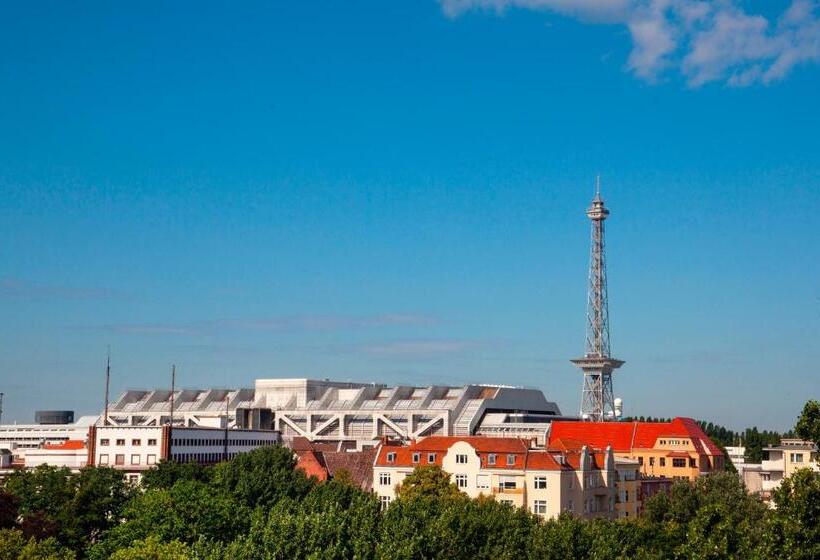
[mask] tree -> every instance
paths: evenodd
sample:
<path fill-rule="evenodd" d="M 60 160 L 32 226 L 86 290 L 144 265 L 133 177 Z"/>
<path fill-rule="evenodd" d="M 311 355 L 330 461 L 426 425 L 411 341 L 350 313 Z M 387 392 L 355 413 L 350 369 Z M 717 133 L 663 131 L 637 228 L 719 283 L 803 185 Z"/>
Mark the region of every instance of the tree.
<path fill-rule="evenodd" d="M 397 497 L 405 499 L 429 498 L 446 499 L 457 499 L 466 497 L 451 480 L 449 475 L 438 466 L 434 465 L 416 467 L 412 473 L 406 477 L 397 489 Z"/>
<path fill-rule="evenodd" d="M 176 483 L 180 481 L 191 481 L 208 482 L 210 477 L 210 468 L 195 462 L 188 462 L 182 463 L 163 460 L 154 467 L 144 472 L 141 481 L 142 487 L 146 489 L 169 489 Z"/>
<path fill-rule="evenodd" d="M 86 467 L 73 477 L 74 494 L 59 517 L 62 526 L 61 541 L 78 551 L 97 541 L 103 532 L 118 524 L 125 506 L 133 494 L 133 488 L 125 480 L 122 472 L 109 467 Z"/>
<path fill-rule="evenodd" d="M 149 490 L 137 496 L 125 507 L 122 516 L 125 521 L 107 532 L 102 541 L 90 549 L 89 556 L 93 558 L 107 558 L 115 551 L 129 546 L 132 542 L 154 536 L 165 542 L 176 540 L 190 544 L 202 537 L 210 540 L 227 542 L 235 538 L 247 529 L 250 511 L 227 493 L 201 482 L 191 481 L 177 482 L 171 489 Z"/>
<path fill-rule="evenodd" d="M 32 470 L 24 470 L 16 471 L 7 478 L 5 485 L 5 490 L 20 499 L 19 511 L 23 515 L 38 512 L 42 512 L 55 519 L 59 513 L 73 497 L 74 489 L 71 480 L 71 471 L 67 468 L 58 468 L 46 465 L 41 465 Z"/>
<path fill-rule="evenodd" d="M 144 540 L 135 541 L 131 546 L 116 551 L 111 555 L 110 560 L 187 560 L 191 557 L 189 547 L 185 544 L 177 540 L 165 543 L 161 542 L 156 536 L 150 536 Z"/>
<path fill-rule="evenodd" d="M 20 500 L 16 495 L 9 493 L 4 490 L 0 489 L 0 529 L 13 528 L 16 524 L 19 511 Z"/>
<path fill-rule="evenodd" d="M 56 540 L 51 538 L 40 541 L 26 538 L 22 531 L 14 529 L 1 529 L 0 534 L 0 560 L 74 560 L 76 555 L 70 550 L 60 546 Z"/>
<path fill-rule="evenodd" d="M 301 470 L 295 469 L 296 460 L 292 451 L 284 447 L 276 445 L 261 447 L 247 453 L 238 454 L 232 461 L 221 463 L 214 468 L 212 474 L 213 485 L 234 496 L 249 507 L 254 508 L 258 506 L 270 508 L 283 498 L 300 499 L 310 491 L 314 484 Z"/>
<path fill-rule="evenodd" d="M 804 440 L 812 442 L 820 447 L 820 401 L 814 400 L 809 400 L 805 405 L 794 429 L 795 433 Z"/>
<path fill-rule="evenodd" d="M 820 474 L 809 469 L 800 469 L 785 479 L 774 492 L 773 498 L 776 508 L 772 513 L 766 536 L 766 547 L 767 557 L 780 557 L 795 560 L 806 560 L 820 558 Z"/>

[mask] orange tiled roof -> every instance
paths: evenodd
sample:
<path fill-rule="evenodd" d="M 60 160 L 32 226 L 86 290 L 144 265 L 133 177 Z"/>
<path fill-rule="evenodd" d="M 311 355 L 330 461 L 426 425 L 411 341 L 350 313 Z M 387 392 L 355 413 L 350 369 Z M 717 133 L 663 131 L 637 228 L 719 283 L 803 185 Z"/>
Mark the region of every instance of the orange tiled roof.
<path fill-rule="evenodd" d="M 475 449 L 479 456 L 483 468 L 514 469 L 524 469 L 529 444 L 527 440 L 516 438 L 500 438 L 481 436 L 432 436 L 416 441 L 406 446 L 392 445 L 381 445 L 374 464 L 381 466 L 420 466 L 433 464 L 441 466 L 443 457 L 456 442 L 465 442 Z M 490 453 L 499 455 L 496 464 L 490 466 L 487 457 Z M 392 463 L 387 461 L 387 453 L 395 453 L 395 459 Z M 420 454 L 419 462 L 413 462 L 412 458 L 414 453 Z M 507 463 L 507 455 L 513 456 L 514 460 L 512 464 Z M 429 454 L 434 454 L 434 462 L 429 461 Z"/>
<path fill-rule="evenodd" d="M 80 440 L 67 440 L 63 442 L 58 444 L 51 444 L 47 443 L 43 444 L 43 449 L 52 450 L 76 450 L 85 449 L 86 445 L 84 441 Z"/>
<path fill-rule="evenodd" d="M 599 422 L 577 421 L 554 421 L 550 430 L 549 446 L 559 448 L 568 446 L 577 442 L 584 442 L 595 449 L 603 449 L 610 444 L 615 452 L 629 452 L 635 449 L 654 449 L 657 439 L 664 437 L 683 437 L 691 439 L 698 453 L 710 455 L 722 455 L 721 451 L 708 437 L 693 419 L 678 417 L 669 422 Z"/>

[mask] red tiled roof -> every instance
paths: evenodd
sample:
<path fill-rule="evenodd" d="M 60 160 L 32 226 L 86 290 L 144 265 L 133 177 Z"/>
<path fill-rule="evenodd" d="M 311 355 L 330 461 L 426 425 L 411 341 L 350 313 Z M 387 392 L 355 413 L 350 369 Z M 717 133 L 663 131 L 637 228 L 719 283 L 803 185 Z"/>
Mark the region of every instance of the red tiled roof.
<path fill-rule="evenodd" d="M 80 440 L 65 440 L 67 441 L 57 444 L 51 444 L 47 443 L 43 444 L 43 449 L 54 450 L 76 450 L 85 449 L 86 445 L 84 441 Z"/>
<path fill-rule="evenodd" d="M 431 436 L 405 446 L 393 445 L 381 445 L 374 464 L 381 466 L 420 466 L 433 464 L 441 466 L 443 457 L 454 444 L 460 442 L 465 442 L 475 449 L 480 458 L 482 468 L 515 469 L 523 469 L 529 447 L 528 440 L 516 438 L 500 438 L 481 436 Z M 494 465 L 489 465 L 487 457 L 490 453 L 499 455 Z M 392 463 L 387 461 L 387 453 L 395 453 L 395 459 Z M 414 463 L 412 459 L 413 453 L 420 453 L 420 460 Z M 514 459 L 514 464 L 508 464 L 506 455 L 512 455 Z M 432 463 L 428 461 L 428 455 L 434 453 L 435 457 Z"/>
<path fill-rule="evenodd" d="M 311 450 L 302 450 L 297 452 L 297 463 L 296 468 L 300 469 L 309 477 L 315 477 L 321 481 L 327 480 L 329 476 L 328 470 L 317 454 Z"/>
<path fill-rule="evenodd" d="M 549 446 L 567 446 L 569 442 L 584 442 L 595 449 L 604 449 L 610 444 L 615 452 L 629 452 L 635 449 L 654 449 L 657 440 L 662 437 L 685 437 L 690 439 L 699 453 L 711 455 L 722 455 L 721 451 L 708 437 L 694 420 L 687 418 L 675 418 L 670 422 L 604 422 L 558 421 L 553 422 L 550 431 Z"/>

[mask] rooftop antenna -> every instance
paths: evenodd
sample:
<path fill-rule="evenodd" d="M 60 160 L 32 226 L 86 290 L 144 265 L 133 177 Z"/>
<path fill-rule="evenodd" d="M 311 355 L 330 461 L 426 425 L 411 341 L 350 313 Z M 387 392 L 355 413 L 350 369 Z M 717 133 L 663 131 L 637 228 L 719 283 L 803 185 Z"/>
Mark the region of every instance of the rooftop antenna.
<path fill-rule="evenodd" d="M 3 402 L 4 393 L 2 392 L 0 392 L 0 423 L 2 422 Z"/>
<path fill-rule="evenodd" d="M 110 376 L 110 344 L 107 348 L 107 358 L 106 367 L 105 388 L 104 413 L 103 420 L 103 426 L 107 426 L 109 423 L 109 398 Z"/>
<path fill-rule="evenodd" d="M 171 383 L 170 406 L 170 425 L 173 426 L 174 422 L 174 404 L 175 382 L 175 365 L 172 365 L 171 378 Z"/>

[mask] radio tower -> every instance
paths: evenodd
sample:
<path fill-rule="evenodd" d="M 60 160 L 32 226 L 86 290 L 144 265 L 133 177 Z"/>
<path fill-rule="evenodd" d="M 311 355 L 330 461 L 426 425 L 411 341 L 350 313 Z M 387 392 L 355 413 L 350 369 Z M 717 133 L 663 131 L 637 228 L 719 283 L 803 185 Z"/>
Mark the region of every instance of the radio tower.
<path fill-rule="evenodd" d="M 597 421 L 616 420 L 621 410 L 616 411 L 616 400 L 613 393 L 612 372 L 625 362 L 610 357 L 610 349 L 607 287 L 605 257 L 604 222 L 609 214 L 600 195 L 600 176 L 596 180 L 596 193 L 591 205 L 586 213 L 591 221 L 591 249 L 589 275 L 589 286 L 587 312 L 586 348 L 584 357 L 570 361 L 582 370 L 584 378 L 583 383 L 580 414 L 584 420 Z"/>

